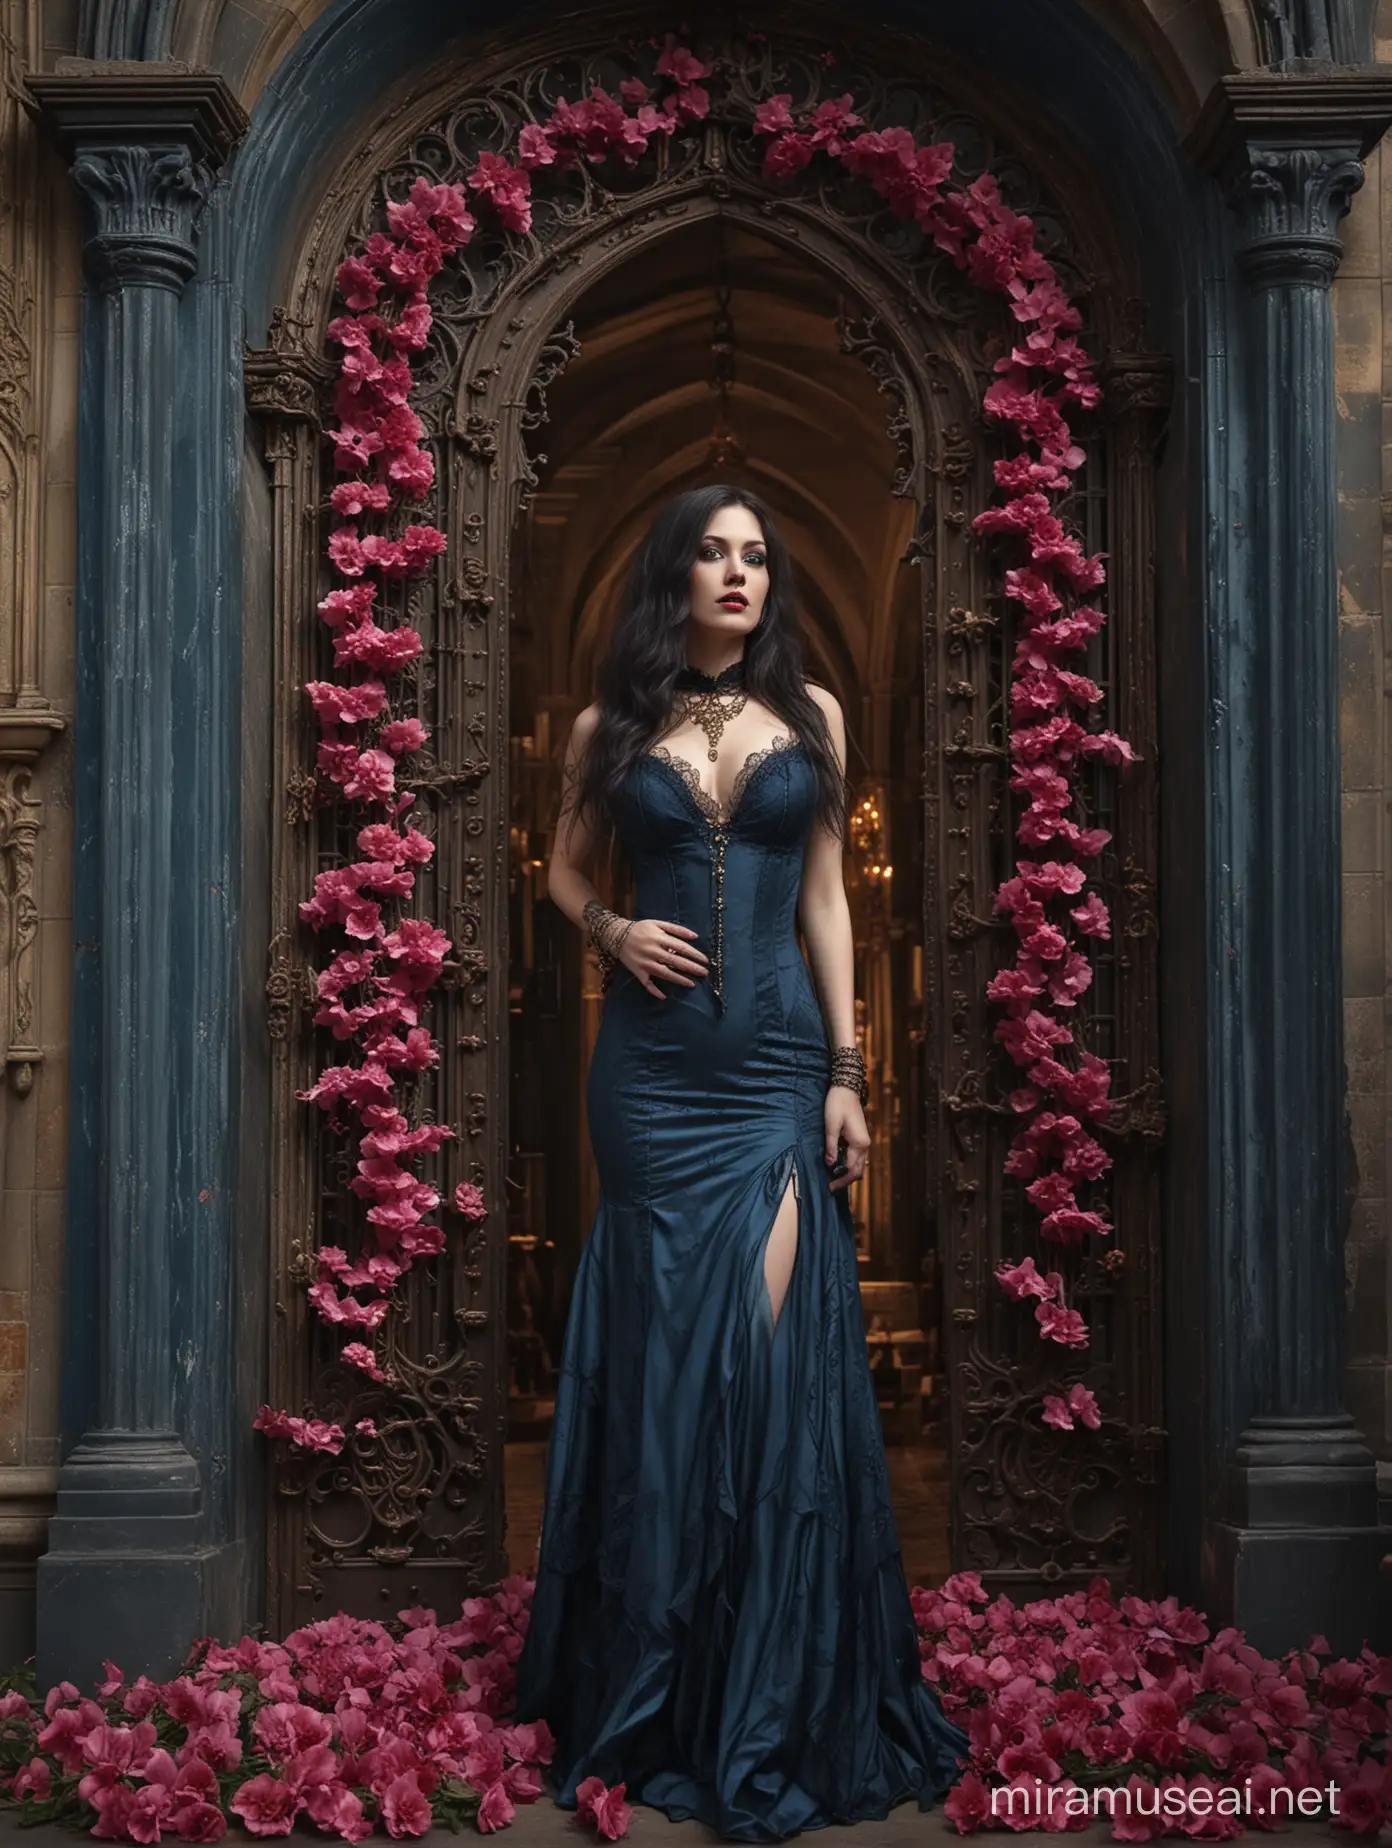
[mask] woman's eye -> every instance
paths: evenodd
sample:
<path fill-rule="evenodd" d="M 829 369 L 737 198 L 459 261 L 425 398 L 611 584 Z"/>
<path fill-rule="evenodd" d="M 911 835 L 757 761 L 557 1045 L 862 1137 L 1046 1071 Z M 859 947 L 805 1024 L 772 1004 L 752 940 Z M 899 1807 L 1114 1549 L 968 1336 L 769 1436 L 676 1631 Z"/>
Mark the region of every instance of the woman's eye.
<path fill-rule="evenodd" d="M 755 553 L 746 556 L 745 561 L 747 565 L 758 568 L 764 566 L 766 560 L 763 554 L 759 553 Z"/>

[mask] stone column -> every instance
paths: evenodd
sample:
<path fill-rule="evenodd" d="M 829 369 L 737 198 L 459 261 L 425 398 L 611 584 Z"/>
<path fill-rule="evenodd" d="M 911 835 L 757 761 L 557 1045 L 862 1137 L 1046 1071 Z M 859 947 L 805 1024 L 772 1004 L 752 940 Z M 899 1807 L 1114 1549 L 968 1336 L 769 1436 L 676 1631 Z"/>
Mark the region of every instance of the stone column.
<path fill-rule="evenodd" d="M 180 296 L 196 269 L 196 227 L 216 170 L 246 123 L 220 77 L 169 70 L 95 66 L 31 78 L 30 91 L 61 146 L 89 211 L 84 257 L 89 286 L 91 376 L 84 378 L 93 482 L 85 503 L 92 529 L 79 535 L 100 637 L 100 714 L 79 715 L 80 744 L 100 757 L 100 804 L 87 829 L 101 856 L 100 1096 L 74 1097 L 74 1108 L 98 1115 L 99 1147 L 96 1418 L 62 1462 L 48 1553 L 38 1562 L 40 1676 L 87 1682 L 109 1655 L 129 1673 L 173 1673 L 208 1611 L 211 1551 L 206 1547 L 199 1468 L 175 1426 L 170 1286 L 171 1044 L 173 709 L 173 483 Z"/>
<path fill-rule="evenodd" d="M 1323 1630 L 1335 1650 L 1356 1650 L 1366 1637 L 1392 1642 L 1380 1562 L 1391 1537 L 1377 1526 L 1375 1460 L 1342 1403 L 1345 1071 L 1342 1046 L 1340 804 L 1334 351 L 1330 285 L 1343 253 L 1336 229 L 1363 177 L 1362 160 L 1392 119 L 1392 73 L 1228 77 L 1209 101 L 1192 147 L 1218 176 L 1237 221 L 1250 441 L 1247 479 L 1231 485 L 1246 541 L 1247 583 L 1229 607 L 1224 684 L 1210 689 L 1233 780 L 1224 838 L 1210 843 L 1210 865 L 1231 941 L 1216 946 L 1210 1037 L 1229 1049 L 1209 1106 L 1228 1210 L 1213 1214 L 1221 1248 L 1211 1253 L 1216 1386 L 1226 1420 L 1223 1500 L 1206 1536 L 1205 1583 L 1213 1606 L 1268 1651 L 1294 1645 Z"/>

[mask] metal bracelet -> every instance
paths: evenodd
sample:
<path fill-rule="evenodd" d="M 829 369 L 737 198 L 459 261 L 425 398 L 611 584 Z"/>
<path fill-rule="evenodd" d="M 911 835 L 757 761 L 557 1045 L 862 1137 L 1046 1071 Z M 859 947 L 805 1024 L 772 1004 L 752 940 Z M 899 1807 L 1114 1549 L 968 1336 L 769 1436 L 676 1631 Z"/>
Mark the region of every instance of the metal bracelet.
<path fill-rule="evenodd" d="M 853 1045 L 834 1048 L 832 1053 L 828 1086 L 840 1086 L 854 1090 L 863 1106 L 868 1099 L 869 1090 L 864 1058 L 859 1048 Z"/>

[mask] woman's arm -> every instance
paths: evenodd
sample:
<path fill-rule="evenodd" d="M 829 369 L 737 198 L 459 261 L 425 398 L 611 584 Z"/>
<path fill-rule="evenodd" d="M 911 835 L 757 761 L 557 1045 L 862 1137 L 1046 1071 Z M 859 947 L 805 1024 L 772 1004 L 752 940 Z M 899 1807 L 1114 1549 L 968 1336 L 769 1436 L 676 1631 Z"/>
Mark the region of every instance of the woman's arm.
<path fill-rule="evenodd" d="M 855 1047 L 854 954 L 852 923 L 843 880 L 843 840 L 818 820 L 813 824 L 805 853 L 798 917 L 808 949 L 809 964 L 825 1020 L 830 1047 Z M 847 1175 L 832 1182 L 833 1189 L 847 1185 L 864 1171 L 870 1139 L 859 1097 L 845 1085 L 833 1085 L 828 1092 L 825 1120 L 828 1163 L 834 1162 L 839 1140 L 846 1143 Z M 823 688 L 808 686 L 824 713 L 837 760 L 844 774 L 846 751 L 844 719 L 838 701 Z"/>
<path fill-rule="evenodd" d="M 661 920 L 629 922 L 605 906 L 586 871 L 592 860 L 596 841 L 592 815 L 578 816 L 574 807 L 584 756 L 599 721 L 599 707 L 592 704 L 578 714 L 573 724 L 564 760 L 561 802 L 552 852 L 548 864 L 548 894 L 566 916 L 592 938 L 608 971 L 621 960 L 650 994 L 665 1000 L 657 978 L 689 987 L 708 973 L 708 958 L 691 940 L 698 934 L 689 927 Z"/>
<path fill-rule="evenodd" d="M 599 894 L 584 870 L 591 864 L 596 843 L 592 816 L 577 817 L 574 806 L 584 754 L 598 724 L 599 708 L 591 704 L 578 714 L 573 723 L 564 758 L 561 799 L 552 850 L 548 865 L 547 894 L 576 926 L 583 928 L 584 905 Z"/>

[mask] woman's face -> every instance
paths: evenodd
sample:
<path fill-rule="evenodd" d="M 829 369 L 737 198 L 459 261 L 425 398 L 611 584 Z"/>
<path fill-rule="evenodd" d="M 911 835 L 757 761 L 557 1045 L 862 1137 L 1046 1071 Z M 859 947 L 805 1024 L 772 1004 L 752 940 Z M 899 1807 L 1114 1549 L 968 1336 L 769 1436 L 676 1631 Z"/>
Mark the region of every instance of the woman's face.
<path fill-rule="evenodd" d="M 691 618 L 701 626 L 732 636 L 748 634 L 760 620 L 768 592 L 768 558 L 760 523 L 747 508 L 735 505 L 720 508 L 713 514 L 701 538 L 690 578 Z"/>

